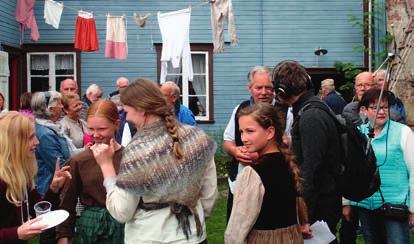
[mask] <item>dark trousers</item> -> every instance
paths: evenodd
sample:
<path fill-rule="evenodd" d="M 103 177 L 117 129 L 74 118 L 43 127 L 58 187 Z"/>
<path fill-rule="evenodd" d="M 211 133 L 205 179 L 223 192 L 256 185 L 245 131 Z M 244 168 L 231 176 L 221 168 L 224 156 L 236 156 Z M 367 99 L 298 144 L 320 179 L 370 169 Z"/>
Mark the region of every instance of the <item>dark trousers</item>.
<path fill-rule="evenodd" d="M 358 208 L 354 207 L 352 207 L 352 218 L 350 222 L 346 221 L 344 217 L 342 216 L 341 222 L 341 226 L 339 232 L 340 238 L 340 243 L 343 244 L 355 244 L 356 242 L 356 234 L 359 224 L 359 217 Z"/>
<path fill-rule="evenodd" d="M 312 224 L 318 220 L 322 220 L 326 222 L 331 232 L 336 236 L 336 228 L 340 218 L 342 211 L 341 212 L 342 205 L 341 198 L 338 194 L 338 196 L 334 196 L 320 197 L 317 202 L 313 210 L 310 209 L 311 214 L 311 218 L 309 219 L 309 223 Z M 332 243 L 338 243 L 336 239 Z"/>
<path fill-rule="evenodd" d="M 233 195 L 230 190 L 229 188 L 228 192 L 227 203 L 227 213 L 226 220 L 228 224 L 228 222 L 231 214 L 233 202 Z"/>
<path fill-rule="evenodd" d="M 40 238 L 39 243 L 42 244 L 55 244 L 57 243 L 56 239 L 56 235 L 55 228 L 51 228 L 47 230 L 40 234 Z"/>

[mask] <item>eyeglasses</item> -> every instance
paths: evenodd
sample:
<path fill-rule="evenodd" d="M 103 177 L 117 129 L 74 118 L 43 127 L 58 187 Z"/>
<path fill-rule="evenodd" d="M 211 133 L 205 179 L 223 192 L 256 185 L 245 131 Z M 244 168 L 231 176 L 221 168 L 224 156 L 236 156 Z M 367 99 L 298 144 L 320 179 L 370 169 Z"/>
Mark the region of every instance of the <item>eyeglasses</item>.
<path fill-rule="evenodd" d="M 388 112 L 389 107 L 387 106 L 380 106 L 379 109 L 380 111 L 381 109 L 385 112 Z M 377 106 L 369 106 L 368 108 L 372 109 L 373 111 L 377 111 Z"/>
<path fill-rule="evenodd" d="M 370 88 L 374 85 L 372 84 L 359 84 L 355 86 L 358 88 L 362 88 L 362 87 L 366 88 Z"/>

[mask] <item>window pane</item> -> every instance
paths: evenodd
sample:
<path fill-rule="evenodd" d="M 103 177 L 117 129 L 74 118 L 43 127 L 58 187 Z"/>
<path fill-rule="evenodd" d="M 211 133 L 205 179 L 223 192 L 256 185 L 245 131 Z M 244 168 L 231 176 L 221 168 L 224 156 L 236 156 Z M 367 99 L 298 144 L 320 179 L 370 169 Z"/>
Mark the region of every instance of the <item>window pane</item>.
<path fill-rule="evenodd" d="M 206 55 L 204 54 L 192 54 L 193 74 L 205 74 L 206 70 L 206 64 L 205 59 Z"/>
<path fill-rule="evenodd" d="M 73 75 L 74 73 L 74 58 L 72 54 L 57 54 L 55 57 L 55 71 L 56 75 Z"/>
<path fill-rule="evenodd" d="M 173 68 L 172 64 L 170 63 L 172 62 L 167 62 L 167 74 L 181 74 L 181 63 L 180 61 L 180 66 L 177 68 Z"/>
<path fill-rule="evenodd" d="M 205 107 L 206 101 L 206 97 L 204 96 L 190 96 L 189 99 L 189 108 L 193 113 L 196 116 L 206 116 L 206 105 Z"/>
<path fill-rule="evenodd" d="M 46 70 L 31 70 L 30 73 L 32 75 L 40 75 L 47 76 L 49 75 L 49 71 L 48 69 Z"/>
<path fill-rule="evenodd" d="M 49 70 L 49 55 L 30 55 L 30 64 L 31 70 L 40 71 Z"/>
<path fill-rule="evenodd" d="M 47 77 L 31 77 L 31 92 L 33 93 L 39 91 L 45 91 L 49 90 L 49 78 Z"/>

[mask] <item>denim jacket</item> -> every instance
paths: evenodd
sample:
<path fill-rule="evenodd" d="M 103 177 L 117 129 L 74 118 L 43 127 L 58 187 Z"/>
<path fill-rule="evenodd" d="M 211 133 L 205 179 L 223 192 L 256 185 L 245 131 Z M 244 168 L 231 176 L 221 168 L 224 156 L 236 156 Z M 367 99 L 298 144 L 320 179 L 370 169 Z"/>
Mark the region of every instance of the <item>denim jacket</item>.
<path fill-rule="evenodd" d="M 51 129 L 45 126 L 36 123 L 36 135 L 40 143 L 37 145 L 35 153 L 38 165 L 38 170 L 37 179 L 36 183 L 38 188 L 39 193 L 43 196 L 47 191 L 53 177 L 57 158 L 60 158 L 60 166 L 62 167 L 65 163 L 65 161 L 69 158 L 70 154 L 67 142 L 65 138 L 60 136 Z"/>

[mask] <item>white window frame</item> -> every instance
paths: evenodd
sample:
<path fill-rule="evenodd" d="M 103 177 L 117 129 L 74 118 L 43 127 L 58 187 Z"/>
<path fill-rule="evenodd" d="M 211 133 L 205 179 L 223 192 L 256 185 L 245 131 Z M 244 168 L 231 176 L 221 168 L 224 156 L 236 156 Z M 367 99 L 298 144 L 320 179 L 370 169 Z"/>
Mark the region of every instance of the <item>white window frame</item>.
<path fill-rule="evenodd" d="M 73 76 L 75 80 L 77 76 L 77 59 L 76 61 L 77 56 L 76 52 L 28 52 L 27 55 L 27 90 L 32 92 L 31 87 L 31 78 L 34 77 L 49 77 L 49 89 L 52 90 L 56 91 L 56 77 L 66 77 L 69 75 L 56 75 L 55 64 L 55 59 L 56 55 L 73 55 L 74 64 L 73 65 L 74 71 Z M 32 75 L 31 72 L 31 58 L 29 58 L 33 55 L 48 55 L 49 57 L 49 74 L 47 75 Z"/>
<path fill-rule="evenodd" d="M 183 105 L 189 108 L 189 97 L 204 97 L 205 95 L 206 100 L 205 111 L 206 115 L 205 116 L 201 116 L 195 115 L 196 120 L 199 121 L 210 121 L 210 94 L 210 87 L 209 80 L 210 82 L 209 71 L 209 52 L 207 51 L 191 51 L 191 55 L 196 54 L 204 54 L 205 56 L 205 73 L 193 73 L 193 76 L 200 75 L 204 75 L 206 84 L 205 83 L 206 90 L 206 94 L 204 95 L 189 95 L 189 89 L 188 80 L 184 80 L 182 74 L 183 73 L 169 73 L 166 75 L 172 75 L 181 76 L 182 82 L 182 90 L 181 94 L 182 100 Z"/>

